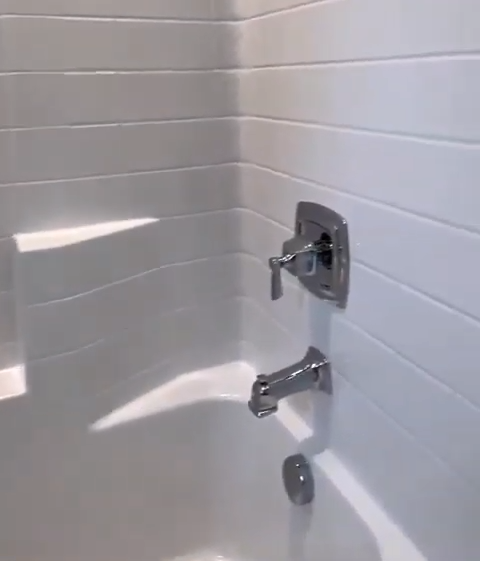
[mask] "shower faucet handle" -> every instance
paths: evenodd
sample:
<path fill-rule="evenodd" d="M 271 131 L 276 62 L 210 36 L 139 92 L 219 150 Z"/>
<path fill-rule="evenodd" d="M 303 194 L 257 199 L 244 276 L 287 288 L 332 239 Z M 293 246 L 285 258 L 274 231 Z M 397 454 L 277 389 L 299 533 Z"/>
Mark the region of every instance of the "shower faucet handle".
<path fill-rule="evenodd" d="M 283 296 L 283 287 L 281 275 L 281 271 L 283 267 L 284 267 L 293 260 L 296 256 L 290 254 L 282 257 L 273 257 L 269 259 L 269 265 L 271 272 L 271 298 L 274 302 L 279 299 Z"/>
<path fill-rule="evenodd" d="M 271 298 L 274 302 L 283 296 L 283 288 L 281 276 L 281 272 L 283 268 L 288 269 L 292 274 L 298 278 L 315 274 L 318 251 L 316 245 L 310 242 L 301 236 L 296 236 L 284 244 L 284 255 L 280 257 L 273 257 L 269 259 L 269 265 L 271 273 Z"/>

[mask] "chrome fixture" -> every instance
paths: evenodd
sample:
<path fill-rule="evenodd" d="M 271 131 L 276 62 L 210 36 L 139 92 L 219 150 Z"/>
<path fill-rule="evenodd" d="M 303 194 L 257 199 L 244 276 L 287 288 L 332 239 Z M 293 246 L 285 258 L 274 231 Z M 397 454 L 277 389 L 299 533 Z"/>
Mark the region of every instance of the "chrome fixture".
<path fill-rule="evenodd" d="M 282 472 L 284 487 L 291 502 L 296 505 L 301 506 L 309 504 L 314 500 L 315 494 L 315 488 L 313 472 L 307 459 L 302 453 L 287 457 L 284 462 Z"/>
<path fill-rule="evenodd" d="M 322 299 L 335 302 L 339 308 L 346 308 L 349 288 L 349 267 L 350 263 L 348 229 L 347 223 L 339 214 L 328 208 L 318 204 L 306 202 L 300 202 L 297 208 L 295 232 L 295 236 L 284 243 L 282 256 L 269 258 L 269 265 L 271 272 L 271 300 L 277 300 L 283 296 L 283 289 L 281 275 L 282 268 L 286 270 L 294 276 L 312 293 Z"/>
<path fill-rule="evenodd" d="M 304 236 L 299 235 L 286 242 L 283 247 L 284 256 L 280 257 L 274 257 L 269 259 L 269 266 L 272 274 L 271 283 L 271 297 L 274 301 L 280 299 L 283 295 L 283 289 L 281 275 L 281 269 L 286 268 L 290 273 L 299 278 L 315 275 L 319 256 L 331 253 L 334 244 L 327 242 L 309 242 Z"/>
<path fill-rule="evenodd" d="M 266 417 L 277 412 L 279 400 L 306 390 L 318 390 L 332 394 L 332 382 L 330 364 L 327 358 L 317 349 L 310 347 L 304 359 L 293 365 L 269 375 L 262 374 L 258 376 L 252 387 L 251 398 L 248 404 L 250 411 L 258 418 Z"/>

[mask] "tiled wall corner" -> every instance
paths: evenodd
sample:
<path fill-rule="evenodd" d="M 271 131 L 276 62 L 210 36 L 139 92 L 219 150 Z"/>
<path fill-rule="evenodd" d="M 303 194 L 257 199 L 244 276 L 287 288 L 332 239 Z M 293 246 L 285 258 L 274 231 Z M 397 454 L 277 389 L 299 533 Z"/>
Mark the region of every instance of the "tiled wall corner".
<path fill-rule="evenodd" d="M 16 249 L 14 239 L 10 237 L 6 237 L 0 240 L 0 378 L 3 371 L 13 368 L 22 361 L 22 355 L 17 322 L 17 307 L 14 277 L 14 266 Z"/>
<path fill-rule="evenodd" d="M 234 70 L 238 63 L 232 11 L 218 9 L 214 0 L 113 2 L 54 0 L 4 0 L 0 5 L 1 62 L 0 67 L 0 276 L 16 268 L 20 327 L 25 345 L 30 415 L 51 428 L 52 411 L 66 413 L 55 422 L 68 424 L 73 408 L 86 407 L 94 396 L 147 371 L 168 377 L 185 370 L 238 359 L 240 306 L 238 220 L 235 208 L 239 153 L 237 113 L 238 79 Z M 0 352 L 10 350 L 11 328 L 2 321 L 10 315 L 10 295 L 0 284 Z M 15 236 L 20 250 L 7 269 L 2 249 Z"/>

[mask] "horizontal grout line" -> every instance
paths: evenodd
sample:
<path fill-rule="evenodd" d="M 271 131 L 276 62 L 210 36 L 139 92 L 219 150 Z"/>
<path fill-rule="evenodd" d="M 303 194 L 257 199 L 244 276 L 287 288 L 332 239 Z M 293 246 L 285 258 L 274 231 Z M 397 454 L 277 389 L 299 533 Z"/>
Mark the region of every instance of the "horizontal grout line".
<path fill-rule="evenodd" d="M 216 19 L 210 14 L 204 18 L 200 17 L 196 18 L 189 17 L 155 16 L 129 16 L 120 14 L 114 15 L 82 14 L 57 14 L 27 13 L 18 13 L 10 12 L 0 15 L 0 19 L 10 20 L 11 19 L 34 19 L 47 20 L 70 21 L 100 22 L 111 23 L 124 23 L 167 24 L 208 25 L 235 24 L 238 20 L 222 19 Z"/>
<path fill-rule="evenodd" d="M 389 413 L 353 382 L 334 367 L 334 372 L 348 385 L 371 407 L 377 411 L 396 429 L 409 439 L 417 447 L 435 461 L 436 464 L 461 484 L 465 491 L 478 490 L 477 484 L 472 484 L 471 480 L 462 475 L 445 460 L 441 458 L 432 450 L 417 438 L 409 429 L 405 428 L 402 424 L 389 414 Z"/>
<path fill-rule="evenodd" d="M 165 174 L 179 172 L 201 170 L 211 169 L 235 165 L 239 165 L 239 162 L 224 162 L 224 163 L 193 166 L 187 166 L 176 168 L 167 168 L 156 170 L 138 171 L 101 175 L 84 176 L 75 178 L 70 177 L 58 179 L 44 179 L 32 181 L 25 181 L 9 183 L 0 183 L 0 190 L 5 187 L 15 187 L 47 184 L 68 183 L 90 181 L 94 180 L 115 179 L 126 177 L 133 177 L 147 175 Z M 3 238 L 1 241 L 11 239 L 11 236 Z M 21 232 L 24 233 L 31 233 L 29 232 Z"/>
<path fill-rule="evenodd" d="M 183 123 L 193 123 L 209 121 L 230 121 L 234 122 L 251 121 L 263 121 L 277 124 L 285 124 L 291 126 L 299 126 L 311 129 L 321 129 L 374 136 L 396 139 L 408 140 L 425 144 L 445 145 L 453 147 L 480 148 L 480 140 L 470 140 L 459 138 L 450 138 L 432 135 L 406 133 L 395 131 L 390 131 L 345 125 L 337 125 L 328 123 L 284 118 L 262 115 L 241 115 L 233 113 L 222 115 L 214 115 L 177 117 L 158 119 L 153 119 L 114 121 L 95 121 L 75 122 L 49 125 L 0 127 L 0 132 L 8 132 L 59 129 L 105 128 L 109 127 L 153 125 Z"/>
<path fill-rule="evenodd" d="M 445 301 L 438 297 L 428 293 L 404 281 L 401 281 L 382 271 L 358 258 L 354 258 L 357 263 L 362 265 L 366 268 L 398 284 L 403 287 L 405 287 L 429 300 L 466 318 L 480 326 L 480 319 L 469 312 L 461 309 Z"/>
<path fill-rule="evenodd" d="M 20 125 L 10 128 L 0 126 L 0 132 L 13 132 L 32 131 L 53 130 L 57 129 L 61 130 L 68 129 L 89 129 L 113 127 L 130 126 L 156 125 L 182 123 L 192 123 L 208 121 L 227 120 L 232 120 L 238 116 L 229 114 L 216 116 L 196 117 L 175 118 L 151 121 L 150 119 L 142 120 L 106 121 L 97 121 L 73 122 L 54 125 L 54 124 L 31 126 L 24 126 Z"/>
<path fill-rule="evenodd" d="M 267 19 L 273 16 L 292 13 L 293 12 L 299 11 L 320 5 L 324 5 L 334 3 L 342 0 L 305 0 L 295 5 L 282 8 L 278 9 L 270 10 L 244 18 L 237 20 L 240 23 L 246 23 L 254 21 L 263 19 Z"/>
<path fill-rule="evenodd" d="M 120 68 L 90 67 L 92 66 L 69 68 L 59 68 L 53 69 L 49 68 L 27 69 L 21 69 L 15 68 L 5 69 L 0 73 L 0 77 L 3 75 L 7 76 L 14 75 L 26 75 L 65 74 L 69 75 L 74 74 L 80 74 L 78 75 L 101 73 L 99 74 L 134 73 L 186 73 L 235 72 L 239 69 L 235 64 L 227 67 L 187 67 L 181 68 L 169 67 L 157 68 L 159 67 L 134 68 L 124 67 Z"/>
<path fill-rule="evenodd" d="M 55 360 L 70 356 L 100 345 L 103 343 L 107 343 L 116 340 L 130 332 L 133 332 L 158 323 L 160 321 L 166 316 L 171 316 L 179 313 L 204 307 L 202 304 L 195 306 L 181 307 L 168 311 L 162 313 L 154 317 L 151 317 L 133 326 L 123 327 L 117 332 L 76 349 L 56 354 L 32 359 L 27 362 L 27 365 L 31 365 L 49 360 Z M 232 295 L 230 296 L 222 297 L 215 303 L 225 303 L 231 300 L 236 300 L 244 297 L 240 295 Z"/>
<path fill-rule="evenodd" d="M 375 136 L 393 139 L 407 140 L 424 144 L 446 145 L 451 147 L 480 148 L 480 140 L 452 139 L 441 136 L 406 133 L 373 129 L 366 127 L 355 127 L 347 125 L 339 125 L 320 122 L 275 117 L 260 115 L 245 115 L 240 117 L 240 120 L 253 120 L 264 121 L 274 123 L 299 126 L 311 129 L 323 129 L 333 131 L 347 132 L 358 135 L 363 134 L 370 136 Z"/>
<path fill-rule="evenodd" d="M 480 49 L 467 49 L 463 51 L 437 51 L 411 54 L 353 58 L 349 59 L 335 58 L 320 60 L 312 62 L 302 62 L 298 61 L 289 63 L 281 62 L 277 63 L 245 65 L 238 69 L 244 72 L 249 71 L 254 71 L 270 69 L 274 70 L 278 69 L 303 68 L 314 68 L 326 66 L 339 66 L 350 65 L 354 66 L 367 64 L 398 63 L 416 61 L 435 61 L 464 59 L 467 60 L 480 58 Z"/>
<path fill-rule="evenodd" d="M 140 75 L 185 74 L 237 74 L 239 69 L 233 68 L 191 69 L 121 69 L 117 70 L 98 68 L 100 69 L 78 70 L 48 70 L 10 71 L 0 72 L 0 78 L 5 77 L 32 76 L 32 75 L 47 76 L 107 76 L 111 77 L 120 76 Z"/>
<path fill-rule="evenodd" d="M 281 63 L 250 66 L 242 66 L 236 62 L 227 67 L 181 68 L 170 67 L 160 68 L 126 68 L 82 67 L 58 69 L 43 68 L 39 69 L 7 69 L 0 72 L 0 76 L 61 74 L 70 75 L 108 74 L 177 73 L 221 73 L 244 74 L 250 72 L 258 72 L 264 70 L 313 69 L 326 67 L 361 66 L 381 65 L 386 63 L 437 62 L 448 60 L 457 61 L 480 60 L 480 49 L 461 52 L 457 51 L 441 53 L 442 52 L 412 55 L 401 55 L 381 58 L 377 57 L 353 59 L 331 59 L 309 63 L 305 62 Z"/>
<path fill-rule="evenodd" d="M 46 361 L 50 359 L 54 360 L 59 359 L 65 358 L 69 356 L 74 355 L 98 346 L 110 340 L 110 338 L 103 338 L 95 341 L 77 349 L 53 355 L 45 356 L 47 357 L 36 358 L 27 362 L 27 366 L 32 365 Z M 126 328 L 117 333 L 123 334 L 125 330 L 130 328 Z M 117 338 L 115 336 L 111 338 Z"/>
<path fill-rule="evenodd" d="M 369 339 L 396 357 L 402 362 L 410 367 L 412 367 L 424 378 L 433 384 L 444 390 L 446 394 L 462 402 L 467 407 L 473 410 L 480 415 L 480 404 L 470 400 L 469 398 L 448 384 L 436 377 L 430 372 L 383 340 L 374 335 L 362 326 L 347 317 L 341 317 L 340 321 L 349 325 L 357 331 L 363 334 Z"/>
<path fill-rule="evenodd" d="M 480 62 L 480 50 L 472 50 L 470 51 L 457 51 L 424 55 L 422 54 L 389 58 L 341 59 L 335 59 L 313 62 L 305 62 L 281 63 L 268 65 L 248 66 L 243 66 L 232 69 L 235 72 L 242 74 L 261 72 L 265 70 L 271 71 L 296 70 L 315 70 L 332 67 L 334 68 L 339 67 L 378 66 L 410 64 L 433 64 L 437 62 L 454 61 L 454 62 L 471 61 Z"/>
<path fill-rule="evenodd" d="M 393 139 L 406 140 L 419 143 L 431 145 L 449 146 L 453 148 L 463 147 L 469 149 L 480 149 L 480 140 L 470 140 L 459 138 L 448 138 L 440 135 L 417 134 L 368 128 L 334 124 L 321 122 L 253 114 L 249 115 L 234 113 L 223 115 L 214 115 L 177 117 L 158 119 L 149 119 L 114 121 L 91 121 L 32 126 L 0 127 L 0 132 L 11 132 L 62 129 L 79 129 L 124 127 L 184 123 L 196 123 L 208 121 L 230 121 L 236 123 L 256 121 L 302 127 L 309 129 L 320 129 L 343 132 L 358 135 L 362 134 Z"/>
<path fill-rule="evenodd" d="M 475 238 L 480 237 L 480 230 L 442 219 L 424 214 L 413 210 L 398 206 L 392 203 L 387 203 L 380 200 L 371 198 L 366 195 L 361 196 L 354 193 L 343 188 L 335 187 L 311 180 L 305 177 L 292 175 L 286 172 L 274 169 L 262 164 L 244 161 L 241 165 L 249 166 L 272 173 L 291 180 L 301 182 L 314 187 L 327 190 L 332 192 L 364 203 L 366 202 L 372 205 L 389 211 L 412 216 L 420 220 L 437 226 L 442 225 L 458 231 Z M 280 223 L 283 227 L 289 227 Z"/>
<path fill-rule="evenodd" d="M 449 313 L 453 312 L 461 317 L 466 321 L 470 323 L 477 328 L 480 328 L 480 319 L 462 310 L 458 309 L 447 303 L 417 288 L 405 283 L 366 263 L 359 259 L 355 258 L 354 262 L 358 266 L 367 270 L 375 275 L 399 286 L 404 290 L 425 300 L 430 304 L 435 306 Z"/>
<path fill-rule="evenodd" d="M 228 257 L 237 255 L 237 252 L 225 252 L 227 253 L 208 257 L 204 257 L 186 261 L 179 262 L 167 263 L 156 268 L 147 270 L 137 274 L 114 281 L 108 284 L 99 286 L 84 292 L 61 298 L 46 301 L 38 302 L 31 304 L 27 304 L 27 309 L 40 308 L 55 304 L 59 304 L 74 301 L 90 295 L 105 291 L 116 286 L 123 285 L 168 268 L 185 266 L 212 260 L 223 259 Z M 225 211 L 213 211 L 216 212 L 227 212 Z"/>
<path fill-rule="evenodd" d="M 225 258 L 239 255 L 239 252 L 234 251 L 213 256 L 194 259 L 186 261 L 169 263 L 160 266 L 156 268 L 147 270 L 132 276 L 123 278 L 87 291 L 62 298 L 29 304 L 25 307 L 30 308 L 37 308 L 44 307 L 51 304 L 57 304 L 65 302 L 68 302 L 94 294 L 116 286 L 128 283 L 168 268 L 179 267 L 215 260 L 225 259 Z"/>
<path fill-rule="evenodd" d="M 286 225 L 276 220 L 257 211 L 247 207 L 240 207 L 240 209 L 264 220 L 270 223 L 276 227 L 280 227 L 285 230 L 287 235 L 292 235 L 294 228 Z"/>
<path fill-rule="evenodd" d="M 158 120 L 154 120 L 115 122 L 91 123 L 87 123 L 67 125 L 50 125 L 34 127 L 23 127 L 1 128 L 0 132 L 16 132 L 52 130 L 90 129 L 94 129 L 98 128 L 102 129 L 122 127 L 130 127 L 150 125 L 196 123 L 200 123 L 214 121 L 232 121 L 236 120 L 236 116 L 222 116 L 220 117 L 196 117 L 178 118 Z"/>

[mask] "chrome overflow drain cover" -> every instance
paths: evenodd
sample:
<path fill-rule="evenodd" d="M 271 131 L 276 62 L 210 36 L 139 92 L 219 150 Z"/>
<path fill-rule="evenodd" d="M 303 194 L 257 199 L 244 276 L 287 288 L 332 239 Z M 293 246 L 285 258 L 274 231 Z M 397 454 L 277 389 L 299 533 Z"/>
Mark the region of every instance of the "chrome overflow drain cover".
<path fill-rule="evenodd" d="M 313 501 L 315 493 L 315 489 L 313 473 L 307 458 L 302 454 L 296 454 L 287 458 L 284 462 L 282 472 L 285 489 L 289 498 L 292 503 L 299 506 L 308 504 Z"/>

